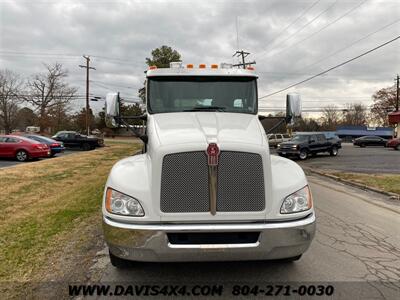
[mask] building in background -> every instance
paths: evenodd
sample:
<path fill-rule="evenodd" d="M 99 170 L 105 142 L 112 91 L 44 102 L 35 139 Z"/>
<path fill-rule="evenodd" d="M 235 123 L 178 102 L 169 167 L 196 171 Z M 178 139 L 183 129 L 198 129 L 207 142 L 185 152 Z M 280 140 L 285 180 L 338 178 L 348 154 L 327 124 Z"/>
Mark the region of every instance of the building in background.
<path fill-rule="evenodd" d="M 363 136 L 378 136 L 384 138 L 391 139 L 394 135 L 394 129 L 390 127 L 377 127 L 357 126 L 350 125 L 346 126 L 338 126 L 336 130 L 336 134 L 345 142 L 349 142 L 356 138 Z"/>

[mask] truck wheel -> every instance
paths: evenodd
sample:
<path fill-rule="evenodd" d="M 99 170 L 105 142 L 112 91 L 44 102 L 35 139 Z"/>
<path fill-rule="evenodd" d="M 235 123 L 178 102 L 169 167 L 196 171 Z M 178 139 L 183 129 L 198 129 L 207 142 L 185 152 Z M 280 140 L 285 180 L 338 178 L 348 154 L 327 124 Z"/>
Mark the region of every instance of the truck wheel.
<path fill-rule="evenodd" d="M 24 162 L 27 161 L 29 157 L 28 158 L 28 154 L 27 152 L 23 150 L 19 150 L 18 152 L 17 150 L 16 157 L 15 155 L 16 159 L 20 162 Z"/>
<path fill-rule="evenodd" d="M 85 151 L 87 151 L 91 150 L 91 147 L 89 143 L 85 143 L 82 145 L 82 149 Z"/>
<path fill-rule="evenodd" d="M 338 148 L 335 146 L 333 146 L 330 151 L 330 155 L 333 156 L 337 156 L 338 152 Z"/>
<path fill-rule="evenodd" d="M 131 261 L 120 258 L 114 255 L 109 251 L 109 255 L 111 263 L 114 267 L 121 269 L 124 269 L 129 268 L 133 266 L 133 262 Z"/>
<path fill-rule="evenodd" d="M 285 262 L 293 262 L 299 260 L 302 256 L 302 254 L 300 254 L 300 255 L 292 257 L 281 259 L 278 261 Z"/>
<path fill-rule="evenodd" d="M 360 144 L 361 149 L 362 148 L 367 146 L 364 144 Z"/>
<path fill-rule="evenodd" d="M 396 150 L 400 150 L 400 144 L 396 146 L 395 149 Z"/>
<path fill-rule="evenodd" d="M 304 150 L 304 149 L 300 151 L 299 156 L 300 159 L 303 160 L 307 159 L 308 155 L 308 154 L 307 150 Z"/>

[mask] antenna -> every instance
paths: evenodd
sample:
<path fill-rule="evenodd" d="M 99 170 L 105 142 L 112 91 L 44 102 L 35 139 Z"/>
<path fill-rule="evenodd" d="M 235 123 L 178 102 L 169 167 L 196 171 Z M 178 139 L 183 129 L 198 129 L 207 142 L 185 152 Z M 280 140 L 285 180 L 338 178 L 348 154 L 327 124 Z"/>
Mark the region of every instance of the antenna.
<path fill-rule="evenodd" d="M 239 32 L 238 26 L 239 28 L 238 21 L 239 23 L 238 19 L 238 16 L 236 16 L 236 37 L 237 49 L 241 49 L 239 47 L 239 35 L 238 30 Z"/>

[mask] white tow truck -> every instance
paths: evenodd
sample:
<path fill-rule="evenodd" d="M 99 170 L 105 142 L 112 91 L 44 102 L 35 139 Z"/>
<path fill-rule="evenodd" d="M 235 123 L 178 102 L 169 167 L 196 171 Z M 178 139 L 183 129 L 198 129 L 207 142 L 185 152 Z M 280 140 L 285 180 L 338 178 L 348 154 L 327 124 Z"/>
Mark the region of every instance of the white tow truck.
<path fill-rule="evenodd" d="M 304 172 L 297 164 L 285 158 L 270 155 L 267 137 L 258 117 L 257 76 L 253 69 L 238 69 L 226 64 L 196 67 L 179 63 L 171 63 L 170 68 L 150 68 L 146 73 L 146 115 L 139 117 L 147 122 L 145 134 L 136 133 L 145 144 L 142 153 L 123 159 L 115 164 L 110 173 L 105 188 L 102 208 L 104 236 L 109 248 L 111 263 L 117 267 L 127 267 L 130 261 L 207 261 L 283 259 L 296 261 L 308 249 L 315 233 L 315 215 L 311 192 Z M 110 93 L 106 98 L 106 123 L 111 127 L 117 127 L 135 116 L 121 116 L 119 112 L 119 95 Z M 287 97 L 287 122 L 301 114 L 300 96 L 290 93 Z"/>

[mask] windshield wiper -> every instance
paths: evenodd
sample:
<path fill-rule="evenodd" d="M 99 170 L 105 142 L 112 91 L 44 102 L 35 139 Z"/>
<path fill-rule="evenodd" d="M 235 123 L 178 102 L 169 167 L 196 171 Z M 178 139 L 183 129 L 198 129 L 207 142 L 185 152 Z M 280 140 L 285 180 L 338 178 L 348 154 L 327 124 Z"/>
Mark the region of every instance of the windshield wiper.
<path fill-rule="evenodd" d="M 199 107 L 194 107 L 191 109 L 184 110 L 185 112 L 196 111 L 225 111 L 226 107 L 214 106 L 197 106 Z"/>

